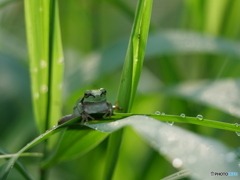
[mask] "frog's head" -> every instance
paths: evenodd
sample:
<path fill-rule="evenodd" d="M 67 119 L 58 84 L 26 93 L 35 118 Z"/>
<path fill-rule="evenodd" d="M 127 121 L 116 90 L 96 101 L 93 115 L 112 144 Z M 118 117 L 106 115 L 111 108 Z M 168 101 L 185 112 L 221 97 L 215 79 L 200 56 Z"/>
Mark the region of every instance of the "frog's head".
<path fill-rule="evenodd" d="M 106 100 L 106 95 L 107 91 L 103 88 L 101 88 L 97 90 L 89 90 L 85 91 L 84 96 L 82 100 L 82 102 L 100 102 Z"/>

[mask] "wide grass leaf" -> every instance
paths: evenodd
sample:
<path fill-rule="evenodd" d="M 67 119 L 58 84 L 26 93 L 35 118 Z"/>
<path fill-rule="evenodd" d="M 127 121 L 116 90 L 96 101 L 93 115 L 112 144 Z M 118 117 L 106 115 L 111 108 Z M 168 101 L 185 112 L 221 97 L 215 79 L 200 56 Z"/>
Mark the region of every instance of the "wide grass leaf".
<path fill-rule="evenodd" d="M 162 92 L 168 95 L 178 97 L 192 101 L 222 110 L 222 111 L 237 117 L 240 117 L 240 104 L 239 100 L 240 94 L 240 80 L 238 79 L 226 79 L 222 80 L 209 80 L 189 82 L 185 82 L 170 86 L 166 87 L 162 89 Z"/>
<path fill-rule="evenodd" d="M 138 85 L 140 76 L 141 75 L 142 67 L 145 55 L 145 50 L 147 41 L 152 9 L 152 0 L 139 0 L 137 8 L 135 15 L 132 29 L 131 34 L 129 41 L 126 55 L 122 72 L 120 83 L 118 90 L 117 101 L 116 105 L 121 107 L 121 112 L 130 112 L 134 99 Z M 116 165 L 122 137 L 122 131 L 118 131 L 111 134 L 108 142 L 108 146 L 106 163 L 104 175 L 104 179 L 109 180 L 113 178 L 113 175 Z"/>
<path fill-rule="evenodd" d="M 135 130 L 157 151 L 163 155 L 172 163 L 174 167 L 186 169 L 190 172 L 190 176 L 197 179 L 212 179 L 211 172 L 236 172 L 240 173 L 236 154 L 228 150 L 225 145 L 217 141 L 194 133 L 183 129 L 176 126 L 170 126 L 169 124 L 161 122 L 149 117 L 143 116 L 133 116 L 125 119 L 109 123 L 91 124 L 88 126 L 99 131 L 110 133 L 114 131 L 125 126 L 131 126 Z M 233 177 L 231 179 L 237 179 L 239 178 Z"/>

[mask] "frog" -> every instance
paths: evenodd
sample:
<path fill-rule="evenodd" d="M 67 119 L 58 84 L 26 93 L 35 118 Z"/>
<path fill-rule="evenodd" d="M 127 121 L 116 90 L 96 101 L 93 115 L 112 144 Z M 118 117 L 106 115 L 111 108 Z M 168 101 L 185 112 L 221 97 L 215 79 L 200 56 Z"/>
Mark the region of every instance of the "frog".
<path fill-rule="evenodd" d="M 113 113 L 113 107 L 111 103 L 109 101 L 108 103 L 106 97 L 107 91 L 103 88 L 99 88 L 101 89 L 91 90 L 86 90 L 83 96 L 77 100 L 73 108 L 73 113 L 69 115 L 64 116 L 58 121 L 58 125 L 62 124 L 74 118 L 81 116 L 82 118 L 81 123 L 88 122 L 89 119 L 94 120 L 94 117 L 90 116 L 93 114 L 99 114 L 99 113 L 103 114 L 103 118 L 107 117 L 111 117 Z"/>

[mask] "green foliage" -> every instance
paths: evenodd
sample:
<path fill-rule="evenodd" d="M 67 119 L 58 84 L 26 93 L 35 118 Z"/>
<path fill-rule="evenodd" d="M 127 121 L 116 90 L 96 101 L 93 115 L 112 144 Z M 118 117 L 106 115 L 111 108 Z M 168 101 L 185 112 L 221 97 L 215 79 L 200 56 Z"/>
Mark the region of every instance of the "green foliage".
<path fill-rule="evenodd" d="M 151 11 L 152 1 L 141 0 L 132 2 L 119 0 L 103 1 L 71 1 L 57 0 L 45 1 L 41 0 L 25 1 L 10 0 L 0 2 L 1 13 L 0 44 L 0 133 L 1 137 L 0 146 L 9 151 L 0 151 L 0 179 L 74 179 L 159 179 L 200 178 L 209 179 L 211 171 L 234 171 L 240 174 L 238 164 L 240 126 L 239 121 L 239 48 L 240 26 L 238 22 L 239 0 L 226 0 L 216 3 L 216 0 L 188 0 L 173 2 L 153 1 L 153 11 Z M 84 125 L 77 124 L 80 119 L 76 118 L 61 125 L 56 125 L 61 114 L 70 114 L 74 103 L 87 89 L 106 88 L 108 100 L 124 108 L 110 118 L 97 119 Z M 64 48 L 65 72 L 64 80 L 62 80 L 63 64 L 62 43 Z M 27 57 L 26 38 L 28 42 L 29 59 Z M 26 30 L 24 26 L 24 12 L 25 10 Z M 17 171 L 10 170 L 14 167 Z M 152 15 L 150 29 L 149 25 Z"/>
<path fill-rule="evenodd" d="M 61 114 L 61 94 L 62 82 L 63 60 L 61 41 L 60 34 L 57 1 L 53 0 L 49 1 L 38 0 L 34 1 L 29 0 L 25 0 L 24 4 L 25 6 L 25 10 L 26 24 L 29 53 L 30 64 L 32 95 L 35 117 L 41 133 L 48 129 L 54 125 L 56 119 L 60 118 Z"/>

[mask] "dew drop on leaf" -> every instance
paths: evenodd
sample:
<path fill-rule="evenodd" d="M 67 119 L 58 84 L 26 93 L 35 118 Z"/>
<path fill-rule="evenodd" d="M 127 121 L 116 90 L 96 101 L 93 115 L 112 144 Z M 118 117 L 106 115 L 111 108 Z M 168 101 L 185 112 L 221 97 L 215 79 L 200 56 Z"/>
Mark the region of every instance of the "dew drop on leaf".
<path fill-rule="evenodd" d="M 196 118 L 199 120 L 203 120 L 203 116 L 199 114 L 199 116 L 198 114 Z"/>
<path fill-rule="evenodd" d="M 170 121 L 166 121 L 167 124 L 172 126 L 174 123 L 174 121 L 168 122 Z"/>
<path fill-rule="evenodd" d="M 155 113 L 156 115 L 160 115 L 162 113 L 160 111 L 156 111 Z"/>
<path fill-rule="evenodd" d="M 173 167 L 178 168 L 180 168 L 182 165 L 183 164 L 181 159 L 177 158 L 173 159 L 172 163 Z"/>
<path fill-rule="evenodd" d="M 187 116 L 183 113 L 179 115 L 181 116 L 179 117 L 181 117 L 185 118 Z"/>
<path fill-rule="evenodd" d="M 237 127 L 239 127 L 239 124 L 237 123 L 233 124 Z"/>
<path fill-rule="evenodd" d="M 45 68 L 47 66 L 47 62 L 45 60 L 41 60 L 40 62 L 40 66 L 41 68 Z"/>
<path fill-rule="evenodd" d="M 162 115 L 166 115 L 163 111 L 161 114 Z"/>
<path fill-rule="evenodd" d="M 240 136 L 240 132 L 236 132 L 237 136 Z"/>
<path fill-rule="evenodd" d="M 39 98 L 39 93 L 37 92 L 35 93 L 34 94 L 34 98 L 37 99 Z"/>
<path fill-rule="evenodd" d="M 48 86 L 46 85 L 42 85 L 41 88 L 41 92 L 44 93 L 48 92 Z"/>

